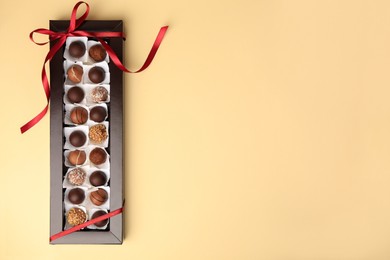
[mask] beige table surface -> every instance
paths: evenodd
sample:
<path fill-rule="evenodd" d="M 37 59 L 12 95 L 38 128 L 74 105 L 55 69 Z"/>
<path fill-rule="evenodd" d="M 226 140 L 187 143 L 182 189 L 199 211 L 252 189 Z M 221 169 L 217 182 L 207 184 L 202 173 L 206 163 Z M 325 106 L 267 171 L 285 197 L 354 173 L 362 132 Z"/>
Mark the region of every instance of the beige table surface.
<path fill-rule="evenodd" d="M 390 260 L 390 2 L 377 0 L 355 1 L 340 0 L 274 1 L 269 0 L 183 1 L 137 1 L 131 0 L 91 1 L 90 19 L 124 19 L 128 39 L 125 43 L 126 65 L 134 70 L 141 66 L 160 27 L 167 24 L 171 26 L 153 64 L 147 71 L 137 75 L 126 75 L 126 129 L 126 237 L 122 246 L 53 246 L 48 244 L 49 226 L 49 116 L 22 136 L 18 128 L 43 108 L 45 100 L 40 81 L 41 66 L 48 47 L 39 47 L 29 41 L 28 34 L 34 29 L 48 26 L 48 20 L 68 19 L 75 1 L 0 1 L 1 108 L 0 191 L 0 260 L 39 259 L 117 259 L 148 260 L 152 259 L 187 260 L 197 259 L 332 260 Z"/>

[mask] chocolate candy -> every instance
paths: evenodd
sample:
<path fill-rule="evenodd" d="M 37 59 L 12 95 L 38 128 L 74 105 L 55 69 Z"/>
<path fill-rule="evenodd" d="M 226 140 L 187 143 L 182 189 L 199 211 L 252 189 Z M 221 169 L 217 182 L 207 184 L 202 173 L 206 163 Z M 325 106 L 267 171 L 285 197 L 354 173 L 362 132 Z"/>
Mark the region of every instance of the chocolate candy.
<path fill-rule="evenodd" d="M 101 86 L 98 86 L 94 88 L 91 93 L 91 97 L 94 102 L 98 103 L 107 101 L 108 97 L 108 92 L 106 88 Z"/>
<path fill-rule="evenodd" d="M 67 222 L 72 226 L 80 225 L 81 224 L 85 222 L 87 218 L 86 214 L 82 209 L 78 208 L 71 208 L 68 212 L 66 218 L 67 216 Z"/>
<path fill-rule="evenodd" d="M 96 122 L 103 122 L 107 116 L 107 112 L 105 108 L 101 106 L 94 106 L 90 111 L 90 119 Z"/>
<path fill-rule="evenodd" d="M 107 182 L 107 178 L 105 173 L 99 170 L 94 172 L 90 175 L 89 180 L 91 184 L 92 185 L 96 187 L 98 186 L 102 186 Z"/>
<path fill-rule="evenodd" d="M 99 189 L 90 193 L 90 199 L 93 204 L 99 206 L 105 203 L 108 199 L 108 194 L 106 190 L 99 188 Z"/>
<path fill-rule="evenodd" d="M 78 186 L 82 185 L 84 183 L 86 176 L 86 175 L 85 171 L 80 168 L 76 168 L 68 172 L 68 181 L 72 184 Z"/>
<path fill-rule="evenodd" d="M 90 140 L 96 143 L 102 143 L 106 140 L 108 135 L 106 126 L 103 124 L 97 124 L 89 128 L 89 136 Z"/>
<path fill-rule="evenodd" d="M 94 219 L 98 217 L 102 216 L 106 214 L 106 212 L 102 210 L 100 210 L 96 211 L 92 216 L 91 219 Z M 99 227 L 103 227 L 108 223 L 108 219 L 104 219 L 106 220 L 99 221 L 94 224 L 95 226 Z"/>
<path fill-rule="evenodd" d="M 72 132 L 69 137 L 69 142 L 75 147 L 79 147 L 83 146 L 86 142 L 87 139 L 85 133 L 80 130 L 76 130 Z"/>
<path fill-rule="evenodd" d="M 101 83 L 105 78 L 105 73 L 104 69 L 98 66 L 94 66 L 96 67 L 92 67 L 89 71 L 88 76 L 91 82 L 96 83 Z"/>
<path fill-rule="evenodd" d="M 76 204 L 80 204 L 84 201 L 85 197 L 85 193 L 83 189 L 79 188 L 75 188 L 71 190 L 70 190 L 68 194 L 68 199 L 71 203 Z"/>
<path fill-rule="evenodd" d="M 83 89 L 77 86 L 70 88 L 67 93 L 67 97 L 69 101 L 69 102 L 74 103 L 79 103 L 84 99 L 85 95 Z"/>
<path fill-rule="evenodd" d="M 94 45 L 95 46 L 90 47 L 89 51 L 89 55 L 94 61 L 99 62 L 104 61 L 107 55 L 106 51 L 102 45 L 98 44 Z"/>
<path fill-rule="evenodd" d="M 69 53 L 71 57 L 78 58 L 82 57 L 85 54 L 86 50 L 85 44 L 81 41 L 73 41 L 69 46 Z"/>
<path fill-rule="evenodd" d="M 70 120 L 75 124 L 83 124 L 87 122 L 88 118 L 88 112 L 85 108 L 81 107 L 76 107 L 72 109 L 70 113 Z"/>
<path fill-rule="evenodd" d="M 73 150 L 75 151 L 70 151 L 68 155 L 68 160 L 70 164 L 74 166 L 79 165 L 81 165 L 85 163 L 86 159 L 86 155 L 85 151 L 77 150 Z"/>
<path fill-rule="evenodd" d="M 96 147 L 91 151 L 89 155 L 89 159 L 92 163 L 96 165 L 100 165 L 106 162 L 107 156 L 107 155 L 104 149 L 102 148 Z"/>
<path fill-rule="evenodd" d="M 74 83 L 80 83 L 82 79 L 83 73 L 83 67 L 79 65 L 75 64 L 75 65 L 70 66 L 68 70 L 67 71 L 67 75 L 69 80 Z"/>

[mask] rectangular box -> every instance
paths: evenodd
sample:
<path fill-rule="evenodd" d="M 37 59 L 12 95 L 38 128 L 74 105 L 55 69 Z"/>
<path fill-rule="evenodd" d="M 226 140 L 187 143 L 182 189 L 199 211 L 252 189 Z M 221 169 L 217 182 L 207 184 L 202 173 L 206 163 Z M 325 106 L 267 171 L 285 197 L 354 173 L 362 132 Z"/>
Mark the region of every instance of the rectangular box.
<path fill-rule="evenodd" d="M 63 132 L 64 124 L 64 108 L 63 104 L 64 88 L 64 71 L 63 64 L 64 60 L 63 56 L 65 45 L 55 54 L 50 63 L 50 83 L 51 87 L 50 106 L 50 216 L 50 236 L 63 231 L 65 222 L 63 198 L 64 194 L 63 183 L 63 178 L 67 169 L 64 164 L 64 160 L 63 149 L 65 140 Z M 111 100 L 108 110 L 108 119 L 110 123 L 109 132 L 109 145 L 107 149 L 110 155 L 110 169 L 111 173 L 110 182 L 111 193 L 110 194 L 110 211 L 122 208 L 124 188 L 122 184 L 123 176 L 123 72 L 110 61 L 109 68 L 111 74 L 110 91 L 110 96 Z M 123 240 L 123 215 L 120 214 L 110 219 L 109 231 L 84 230 L 78 231 L 62 237 L 50 242 L 52 244 L 121 244 Z M 123 32 L 123 24 L 121 20 L 90 20 L 83 23 L 77 30 L 108 32 L 106 31 L 119 32 Z M 108 38 L 104 39 L 115 52 L 121 61 L 123 57 L 123 39 L 119 38 Z M 52 20 L 50 23 L 50 30 L 57 32 L 61 32 L 66 31 L 69 25 L 69 20 Z M 57 42 L 52 41 L 50 48 Z"/>

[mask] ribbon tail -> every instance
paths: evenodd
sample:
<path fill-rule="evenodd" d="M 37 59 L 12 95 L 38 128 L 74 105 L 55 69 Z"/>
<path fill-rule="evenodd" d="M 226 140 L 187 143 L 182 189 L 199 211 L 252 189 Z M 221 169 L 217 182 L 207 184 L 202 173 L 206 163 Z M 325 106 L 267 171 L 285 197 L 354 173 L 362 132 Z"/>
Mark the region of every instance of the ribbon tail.
<path fill-rule="evenodd" d="M 115 53 L 108 44 L 101 39 L 99 39 L 100 42 L 107 51 L 112 61 L 117 67 L 123 71 L 130 73 L 138 73 L 146 69 L 152 62 L 156 54 L 168 28 L 168 26 L 163 26 L 165 27 L 161 27 L 159 32 L 149 53 L 147 58 L 141 68 L 136 71 L 131 71 L 126 68 L 119 59 Z"/>
<path fill-rule="evenodd" d="M 22 134 L 27 131 L 41 120 L 46 114 L 48 110 L 49 106 L 49 104 L 47 104 L 43 110 L 36 116 L 20 128 Z"/>

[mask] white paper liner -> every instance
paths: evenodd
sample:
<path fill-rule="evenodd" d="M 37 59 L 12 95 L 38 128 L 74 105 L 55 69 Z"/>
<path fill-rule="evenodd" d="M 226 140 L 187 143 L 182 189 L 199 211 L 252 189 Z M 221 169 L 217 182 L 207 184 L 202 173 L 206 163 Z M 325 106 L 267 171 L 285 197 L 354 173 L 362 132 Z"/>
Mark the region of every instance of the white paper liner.
<path fill-rule="evenodd" d="M 110 187 L 106 186 L 100 186 L 98 187 L 94 187 L 92 188 L 87 190 L 86 195 L 85 206 L 87 209 L 96 208 L 104 209 L 108 210 L 110 207 Z M 107 194 L 108 194 L 108 198 L 106 202 L 99 206 L 96 205 L 92 203 L 92 202 L 90 199 L 90 194 L 98 189 L 102 189 L 106 190 Z"/>
<path fill-rule="evenodd" d="M 67 60 L 75 62 L 79 61 L 82 62 L 87 62 L 88 58 L 88 38 L 86 37 L 82 37 L 77 36 L 73 37 L 67 37 L 66 42 L 66 44 L 63 57 Z M 80 41 L 84 43 L 86 48 L 86 52 L 85 53 L 82 57 L 78 58 L 73 58 L 75 57 L 70 56 L 69 51 L 69 47 L 71 43 L 75 42 L 76 41 Z"/>
<path fill-rule="evenodd" d="M 79 208 L 85 212 L 86 214 L 87 220 L 86 220 L 87 222 L 89 218 L 88 213 L 85 207 L 76 205 L 72 205 L 74 206 L 72 207 L 67 210 L 65 210 L 65 223 L 64 230 L 66 230 L 73 227 L 73 226 L 70 225 L 67 220 L 67 217 L 66 217 L 69 210 L 74 207 L 75 208 Z"/>
<path fill-rule="evenodd" d="M 97 123 L 91 120 L 88 123 L 89 128 L 90 128 L 95 125 L 102 124 L 106 127 L 107 137 L 104 142 L 100 143 L 97 143 L 92 140 L 89 137 L 89 144 L 101 147 L 107 148 L 108 146 L 110 136 L 109 135 L 109 123 L 108 121 L 104 121 L 101 123 Z M 89 135 L 89 132 L 88 133 Z"/>
<path fill-rule="evenodd" d="M 86 95 L 86 101 L 87 105 L 92 105 L 96 104 L 109 103 L 110 101 L 110 85 L 108 84 L 97 84 L 99 85 L 93 84 L 84 84 L 85 91 Z M 108 92 L 108 96 L 106 101 L 97 103 L 92 100 L 92 90 L 96 87 L 97 87 L 100 86 L 106 88 Z"/>
<path fill-rule="evenodd" d="M 88 84 L 109 84 L 110 82 L 110 76 L 109 67 L 107 62 L 103 61 L 104 62 L 98 62 L 92 65 L 84 65 L 83 70 L 84 68 L 84 72 L 83 83 Z M 88 75 L 89 71 L 94 67 L 101 67 L 105 72 L 105 77 L 103 81 L 99 83 L 94 83 L 89 79 Z"/>
<path fill-rule="evenodd" d="M 92 217 L 95 212 L 103 210 L 101 211 L 105 211 L 103 212 L 108 213 L 108 210 L 104 209 L 97 208 L 93 208 L 89 210 L 88 209 L 88 213 L 89 219 L 87 220 L 92 220 Z M 97 226 L 93 224 L 88 226 L 87 228 L 90 229 L 97 229 L 102 230 L 106 229 L 109 223 L 110 219 L 111 218 L 106 219 L 108 220 L 106 225 L 102 227 L 97 227 Z"/>
<path fill-rule="evenodd" d="M 64 163 L 66 167 L 76 167 L 76 166 L 71 164 L 68 159 L 68 156 L 71 151 L 74 151 L 72 150 L 65 150 L 64 153 Z M 84 163 L 80 165 L 77 165 L 77 167 L 79 167 L 89 165 L 90 161 L 89 163 L 89 157 L 87 151 L 84 149 L 78 149 L 76 150 L 84 151 L 86 154 L 86 159 Z"/>
<path fill-rule="evenodd" d="M 65 106 L 65 110 L 64 123 L 68 125 L 87 125 L 87 124 L 89 120 L 89 107 L 85 105 L 75 104 L 66 104 Z M 81 124 L 74 124 L 70 119 L 70 114 L 73 108 L 75 108 L 76 107 L 82 107 L 87 110 L 88 114 L 88 118 L 86 122 L 87 123 Z M 90 124 L 91 124 L 95 121 L 91 121 Z"/>
<path fill-rule="evenodd" d="M 106 149 L 102 148 L 103 147 L 93 145 L 89 145 L 86 149 L 88 157 L 89 160 L 89 155 L 92 150 L 97 147 L 104 149 L 107 155 L 107 159 L 106 160 L 103 164 L 97 165 L 93 164 L 90 160 L 90 167 L 94 167 L 100 169 L 110 169 L 110 156 L 107 152 Z"/>
<path fill-rule="evenodd" d="M 64 177 L 63 182 L 63 188 L 69 188 L 80 187 L 84 187 L 88 188 L 87 183 L 87 178 L 88 178 L 87 174 L 90 168 L 88 165 L 84 165 L 86 166 L 78 167 L 72 167 L 68 169 Z M 73 185 L 73 184 L 69 182 L 68 177 L 68 173 L 72 170 L 76 168 L 80 168 L 86 172 L 86 178 L 83 184 L 81 185 Z M 89 187 L 91 186 L 89 183 Z"/>
<path fill-rule="evenodd" d="M 87 104 L 87 98 L 86 98 L 88 94 L 86 87 L 82 84 L 70 85 L 65 84 L 67 85 L 64 85 L 64 92 L 65 92 L 63 100 L 64 104 L 74 104 L 70 102 L 67 97 L 67 93 L 71 87 L 77 86 L 84 90 L 84 99 L 79 103 L 75 103 L 78 104 L 83 105 Z"/>
<path fill-rule="evenodd" d="M 64 133 L 66 140 L 64 145 L 64 149 L 69 149 L 73 150 L 78 149 L 82 149 L 87 147 L 89 142 L 89 138 L 88 135 L 89 131 L 89 127 L 85 125 L 78 125 L 80 126 L 68 127 L 64 127 Z M 86 136 L 86 141 L 84 145 L 80 147 L 76 147 L 72 145 L 69 141 L 69 137 L 72 132 L 79 130 L 83 132 Z"/>
<path fill-rule="evenodd" d="M 97 63 L 96 61 L 92 59 L 89 55 L 89 50 L 92 46 L 97 45 L 101 45 L 101 43 L 97 41 L 89 40 L 87 43 L 87 58 L 86 63 L 88 64 L 92 64 Z M 104 61 L 108 63 L 109 63 L 109 57 L 108 52 Z"/>
<path fill-rule="evenodd" d="M 64 65 L 65 81 L 65 85 L 78 85 L 83 83 L 86 77 L 87 78 L 88 78 L 86 73 L 86 66 L 88 65 L 83 65 L 83 63 L 79 61 L 75 62 L 70 61 L 66 60 L 64 61 Z M 82 68 L 83 66 L 83 73 L 82 77 L 81 82 L 77 83 L 75 83 L 72 81 L 68 79 L 67 72 L 70 67 L 77 64 L 81 66 Z M 107 66 L 108 68 L 108 65 Z"/>
<path fill-rule="evenodd" d="M 94 103 L 94 105 L 90 105 L 89 107 L 89 111 L 90 111 L 95 107 L 100 107 L 98 106 L 105 108 L 106 112 L 106 116 L 103 122 L 108 118 L 108 108 L 106 103 Z M 89 115 L 89 122 L 88 120 L 87 124 L 90 125 L 93 123 L 98 123 L 100 122 L 96 122 L 91 119 Z"/>
<path fill-rule="evenodd" d="M 86 208 L 87 194 L 88 189 L 86 187 L 78 186 L 74 186 L 74 187 L 66 189 L 64 195 L 64 205 L 66 212 L 70 210 L 72 208 L 76 206 L 81 206 Z M 69 201 L 68 196 L 69 192 L 75 188 L 79 188 L 83 190 L 84 190 L 85 195 L 85 199 L 84 200 L 81 204 L 74 204 Z"/>

